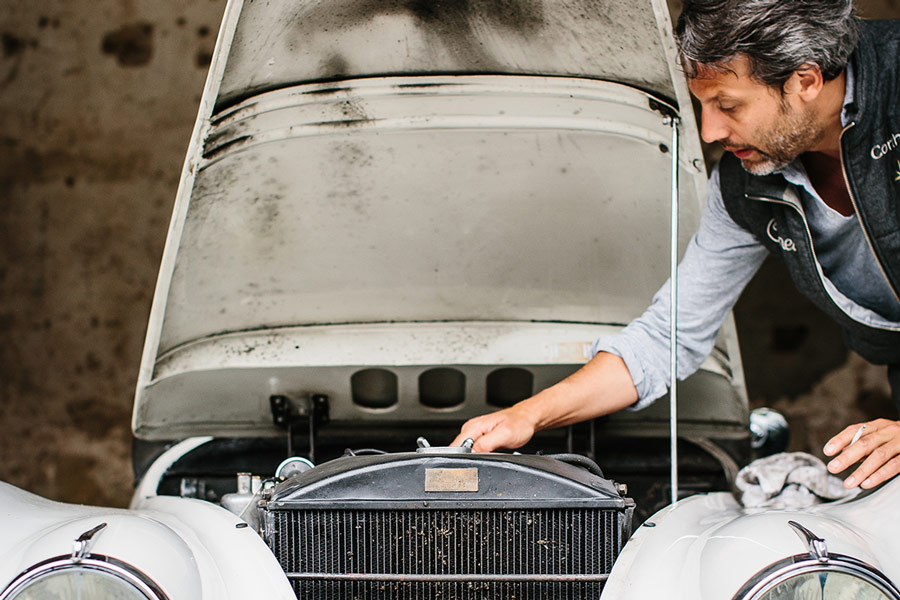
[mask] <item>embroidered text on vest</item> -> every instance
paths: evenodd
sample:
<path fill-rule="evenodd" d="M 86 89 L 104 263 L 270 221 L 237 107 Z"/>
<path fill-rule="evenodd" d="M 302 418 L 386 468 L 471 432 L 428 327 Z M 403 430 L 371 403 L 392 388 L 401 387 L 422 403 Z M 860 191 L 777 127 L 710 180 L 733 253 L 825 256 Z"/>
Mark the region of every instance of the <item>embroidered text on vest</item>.
<path fill-rule="evenodd" d="M 789 238 L 783 238 L 777 234 L 777 227 L 775 219 L 771 219 L 767 226 L 767 233 L 770 239 L 780 245 L 783 251 L 791 251 L 796 252 L 797 249 L 793 240 Z"/>
<path fill-rule="evenodd" d="M 877 160 L 885 156 L 890 152 L 894 150 L 898 147 L 898 142 L 900 142 L 900 133 L 894 133 L 891 138 L 882 144 L 876 144 L 871 150 L 871 155 L 873 159 Z"/>

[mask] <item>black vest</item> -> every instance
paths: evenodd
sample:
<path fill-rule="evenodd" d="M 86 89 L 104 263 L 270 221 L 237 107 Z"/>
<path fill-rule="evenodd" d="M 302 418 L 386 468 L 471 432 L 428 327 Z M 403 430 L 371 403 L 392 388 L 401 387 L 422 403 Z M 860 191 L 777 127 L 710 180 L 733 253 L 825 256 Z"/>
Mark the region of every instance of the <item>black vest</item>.
<path fill-rule="evenodd" d="M 851 58 L 855 79 L 854 102 L 849 108 L 850 120 L 841 137 L 841 147 L 846 176 L 859 220 L 874 253 L 895 293 L 900 297 L 900 21 L 864 22 L 859 45 Z M 742 169 L 739 159 L 727 152 L 720 163 L 720 181 L 725 207 L 734 221 L 752 233 L 774 254 L 783 260 L 799 290 L 840 325 L 848 346 L 872 363 L 890 365 L 890 377 L 895 404 L 900 408 L 900 332 L 871 327 L 855 321 L 837 306 L 825 289 L 815 258 L 807 223 L 799 205 L 798 193 L 781 175 L 753 176 Z"/>

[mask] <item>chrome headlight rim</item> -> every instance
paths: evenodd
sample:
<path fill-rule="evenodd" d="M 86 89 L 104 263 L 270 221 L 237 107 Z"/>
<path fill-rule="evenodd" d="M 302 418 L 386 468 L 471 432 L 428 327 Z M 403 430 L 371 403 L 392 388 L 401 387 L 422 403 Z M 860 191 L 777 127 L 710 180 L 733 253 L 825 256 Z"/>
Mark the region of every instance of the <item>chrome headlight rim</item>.
<path fill-rule="evenodd" d="M 98 572 L 112 576 L 131 586 L 148 600 L 169 600 L 168 596 L 161 589 L 151 578 L 130 564 L 110 556 L 89 554 L 78 561 L 73 561 L 71 555 L 56 556 L 31 566 L 14 578 L 0 593 L 0 600 L 10 600 L 38 581 L 54 574 L 77 569 Z"/>
<path fill-rule="evenodd" d="M 900 590 L 879 570 L 861 560 L 845 555 L 829 553 L 827 562 L 820 560 L 807 554 L 791 556 L 770 565 L 751 578 L 734 596 L 732 600 L 758 600 L 776 586 L 794 577 L 810 573 L 820 573 L 824 572 L 841 573 L 857 577 L 874 586 L 891 600 L 900 600 Z"/>

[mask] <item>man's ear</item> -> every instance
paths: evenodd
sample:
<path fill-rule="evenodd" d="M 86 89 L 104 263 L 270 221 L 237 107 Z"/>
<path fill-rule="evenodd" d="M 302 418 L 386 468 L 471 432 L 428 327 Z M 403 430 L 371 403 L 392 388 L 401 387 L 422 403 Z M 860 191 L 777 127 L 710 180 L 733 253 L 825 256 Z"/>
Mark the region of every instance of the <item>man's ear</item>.
<path fill-rule="evenodd" d="M 814 101 L 820 93 L 824 85 L 824 79 L 821 70 L 818 65 L 812 64 L 807 64 L 796 70 L 784 84 L 784 94 L 796 94 L 798 98 L 806 102 Z"/>

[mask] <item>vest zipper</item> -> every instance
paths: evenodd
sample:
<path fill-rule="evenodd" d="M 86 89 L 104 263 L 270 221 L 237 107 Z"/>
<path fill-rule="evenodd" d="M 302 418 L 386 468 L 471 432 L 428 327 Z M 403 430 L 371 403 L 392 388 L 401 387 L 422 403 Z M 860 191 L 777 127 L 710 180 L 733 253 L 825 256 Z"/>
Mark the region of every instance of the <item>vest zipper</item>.
<path fill-rule="evenodd" d="M 796 211 L 800 216 L 805 228 L 807 237 L 809 241 L 809 247 L 817 267 L 817 272 L 822 288 L 836 307 L 849 318 L 855 322 L 870 328 L 888 331 L 900 331 L 900 328 L 877 325 L 863 322 L 848 314 L 834 298 L 829 291 L 824 282 L 824 277 L 812 241 L 812 236 L 807 221 L 803 212 L 799 207 L 788 201 L 781 199 L 770 197 L 744 195 L 747 199 L 785 205 L 790 207 Z"/>
<path fill-rule="evenodd" d="M 839 137 L 840 152 L 839 153 L 843 178 L 846 186 L 850 200 L 867 243 L 884 278 L 898 303 L 900 303 L 900 294 L 893 284 L 883 266 L 881 259 L 876 250 L 872 242 L 862 214 L 859 209 L 852 190 L 844 161 L 843 142 L 843 134 L 856 124 L 852 122 L 843 128 Z"/>

